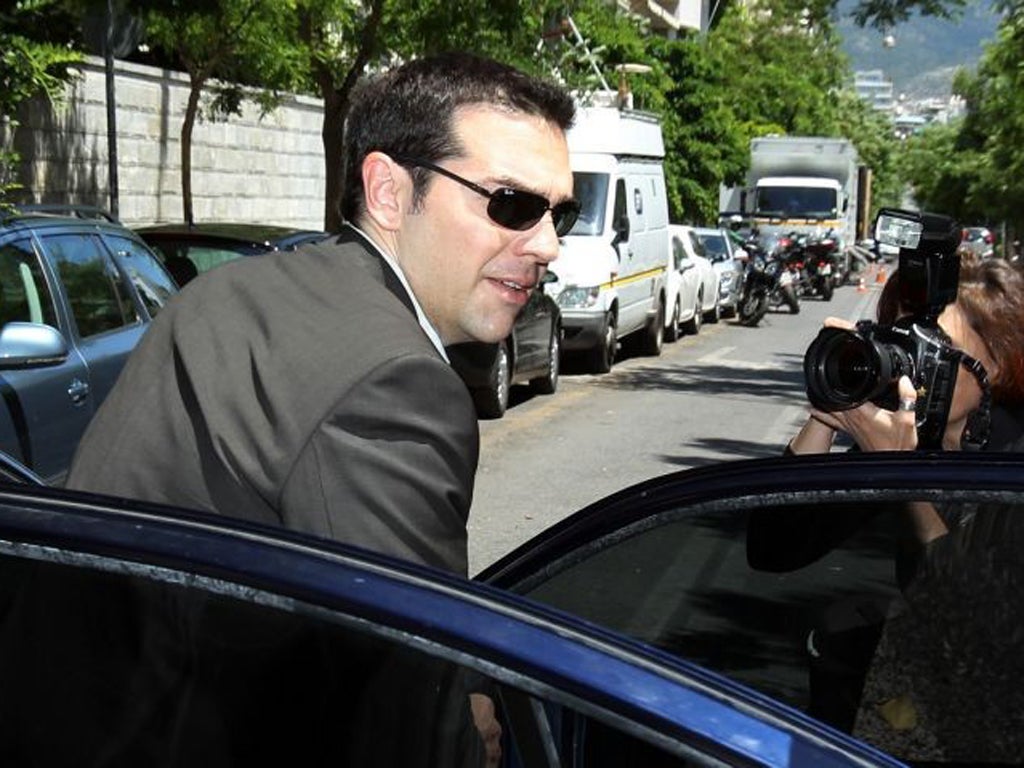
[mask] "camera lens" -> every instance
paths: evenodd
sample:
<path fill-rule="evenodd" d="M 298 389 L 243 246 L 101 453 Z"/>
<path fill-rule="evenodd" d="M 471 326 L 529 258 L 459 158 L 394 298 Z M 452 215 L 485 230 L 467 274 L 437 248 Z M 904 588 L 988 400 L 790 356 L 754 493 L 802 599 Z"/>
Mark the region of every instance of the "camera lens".
<path fill-rule="evenodd" d="M 804 369 L 808 399 L 814 407 L 827 412 L 853 408 L 884 393 L 896 379 L 910 367 L 910 360 L 904 351 L 898 347 L 873 340 L 856 331 L 832 328 L 824 328 L 809 347 L 804 357 Z"/>

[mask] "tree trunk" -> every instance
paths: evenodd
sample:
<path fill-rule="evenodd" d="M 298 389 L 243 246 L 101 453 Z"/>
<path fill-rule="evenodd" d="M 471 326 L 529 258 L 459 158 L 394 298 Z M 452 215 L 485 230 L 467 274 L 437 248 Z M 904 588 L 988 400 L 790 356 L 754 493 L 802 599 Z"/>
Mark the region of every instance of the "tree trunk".
<path fill-rule="evenodd" d="M 331 89 L 324 94 L 324 118 L 322 128 L 322 138 L 325 162 L 325 196 L 324 227 L 327 232 L 338 232 L 343 224 L 341 209 L 341 203 L 344 186 L 343 167 L 344 145 L 343 128 L 348 102 L 338 91 Z"/>
<path fill-rule="evenodd" d="M 191 77 L 189 97 L 181 132 L 181 178 L 184 221 L 190 225 L 194 222 L 191 176 L 191 154 L 192 134 L 198 110 L 200 96 L 205 78 Z"/>

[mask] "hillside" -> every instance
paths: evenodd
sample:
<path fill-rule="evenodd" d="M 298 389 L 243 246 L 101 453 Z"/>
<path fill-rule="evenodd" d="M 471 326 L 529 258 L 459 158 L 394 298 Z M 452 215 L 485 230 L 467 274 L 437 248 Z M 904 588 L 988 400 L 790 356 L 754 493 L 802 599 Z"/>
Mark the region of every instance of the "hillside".
<path fill-rule="evenodd" d="M 961 19 L 950 21 L 918 16 L 892 30 L 896 45 L 887 49 L 882 43 L 883 36 L 878 30 L 858 28 L 849 17 L 850 0 L 844 0 L 840 5 L 841 18 L 837 26 L 843 38 L 843 49 L 850 58 L 853 70 L 882 69 L 894 83 L 896 93 L 904 93 L 911 99 L 949 96 L 954 72 L 961 66 L 972 68 L 976 66 L 986 42 L 994 38 L 998 20 L 990 0 L 973 0 L 964 10 Z"/>

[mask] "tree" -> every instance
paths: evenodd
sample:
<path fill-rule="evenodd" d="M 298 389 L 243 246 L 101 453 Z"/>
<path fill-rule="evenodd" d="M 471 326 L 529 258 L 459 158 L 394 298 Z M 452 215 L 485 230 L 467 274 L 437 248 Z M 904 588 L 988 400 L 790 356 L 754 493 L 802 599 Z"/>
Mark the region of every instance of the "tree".
<path fill-rule="evenodd" d="M 6 144 L 6 139 L 12 137 L 17 125 L 17 113 L 22 104 L 32 98 L 41 95 L 53 101 L 61 99 L 65 85 L 73 76 L 72 67 L 81 60 L 81 56 L 73 50 L 53 42 L 40 42 L 26 34 L 29 30 L 48 27 L 43 22 L 52 18 L 58 10 L 52 0 L 37 0 L 14 5 L 10 10 L 0 11 L 0 138 L 5 141 L 0 147 L 0 207 L 7 207 L 12 194 L 22 187 L 15 179 L 20 156 Z"/>
<path fill-rule="evenodd" d="M 291 21 L 294 9 L 288 0 L 163 0 L 144 4 L 146 34 L 150 42 L 175 55 L 189 76 L 190 90 L 181 131 L 181 171 L 184 221 L 192 223 L 194 216 L 192 198 L 191 169 L 192 136 L 204 88 L 216 78 L 221 82 L 210 105 L 211 115 L 238 113 L 243 98 L 252 98 L 268 109 L 275 105 L 276 90 L 294 87 L 301 79 L 297 52 L 281 34 Z"/>
<path fill-rule="evenodd" d="M 922 208 L 946 212 L 964 222 L 994 223 L 1007 222 L 1015 233 L 1024 230 L 1024 158 L 1019 147 L 1024 146 L 1024 119 L 1019 108 L 1020 93 L 1024 93 L 1024 73 L 1019 65 L 1024 58 L 1024 1 L 1008 0 L 999 6 L 1003 14 L 995 40 L 986 50 L 975 73 L 963 70 L 954 78 L 954 91 L 964 99 L 966 115 L 947 125 L 934 125 L 909 140 L 903 166 L 917 202 Z"/>

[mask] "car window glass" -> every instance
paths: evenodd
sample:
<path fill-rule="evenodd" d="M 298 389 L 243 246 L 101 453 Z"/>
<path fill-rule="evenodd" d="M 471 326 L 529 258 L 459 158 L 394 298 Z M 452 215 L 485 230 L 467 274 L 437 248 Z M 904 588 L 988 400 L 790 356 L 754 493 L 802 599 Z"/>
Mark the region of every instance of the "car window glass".
<path fill-rule="evenodd" d="M 48 252 L 64 285 L 79 334 L 83 338 L 141 322 L 132 300 L 130 288 L 98 238 L 89 234 L 62 234 L 42 237 L 44 247 Z"/>
<path fill-rule="evenodd" d="M 166 302 L 176 291 L 174 283 L 166 271 L 155 257 L 145 246 L 130 238 L 115 236 L 108 236 L 108 240 L 120 259 L 122 267 L 131 280 L 151 317 L 155 317 Z"/>
<path fill-rule="evenodd" d="M 680 269 L 687 255 L 681 241 L 678 236 L 673 236 L 672 241 L 673 261 L 675 269 Z"/>
<path fill-rule="evenodd" d="M 0 248 L 0 327 L 12 321 L 41 323 L 57 327 L 56 312 L 52 296 L 37 255 L 27 239 L 3 244 Z"/>
<path fill-rule="evenodd" d="M 188 246 L 186 250 L 187 256 L 195 265 L 198 272 L 202 273 L 239 258 L 244 254 L 235 250 L 213 246 L 196 246 Z"/>
<path fill-rule="evenodd" d="M 626 633 L 738 680 L 907 760 L 954 764 L 1016 762 L 1024 751 L 1024 693 L 1018 683 L 1024 673 L 1024 635 L 1019 593 L 1024 583 L 1024 500 L 1007 495 L 993 500 L 935 503 L 934 497 L 913 508 L 907 499 L 813 500 L 773 507 L 756 500 L 749 508 L 688 510 L 662 516 L 661 523 L 598 551 L 527 587 L 529 596 Z M 930 509 L 944 518 L 951 532 L 923 548 L 909 535 L 913 509 Z"/>
<path fill-rule="evenodd" d="M 399 632 L 369 633 L 360 624 L 273 594 L 201 577 L 37 547 L 0 542 L 0 733 L 10 765 L 330 765 L 483 766 L 481 744 L 471 720 L 470 694 L 485 693 L 497 704 L 499 721 L 506 730 L 503 748 L 518 765 L 540 765 L 533 757 L 554 749 L 570 765 L 572 755 L 588 754 L 590 766 L 621 766 L 625 757 L 643 756 L 646 765 L 704 765 L 693 748 L 683 748 L 690 759 L 669 755 L 632 735 L 635 726 L 613 727 L 549 700 L 497 683 L 470 669 L 421 653 L 422 643 Z"/>

